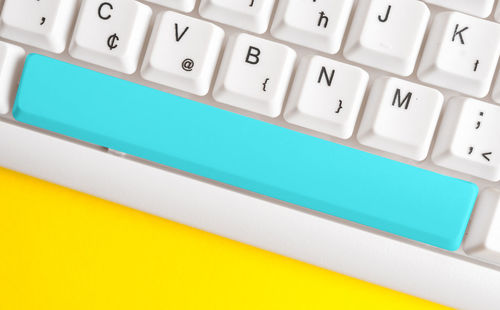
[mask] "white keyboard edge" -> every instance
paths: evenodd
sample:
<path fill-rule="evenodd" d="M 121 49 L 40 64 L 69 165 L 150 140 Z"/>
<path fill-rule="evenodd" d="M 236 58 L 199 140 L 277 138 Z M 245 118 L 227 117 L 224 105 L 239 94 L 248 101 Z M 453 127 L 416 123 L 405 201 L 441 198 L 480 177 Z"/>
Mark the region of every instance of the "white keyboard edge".
<path fill-rule="evenodd" d="M 452 253 L 410 244 L 354 227 L 336 220 L 327 219 L 278 203 L 258 198 L 186 176 L 121 157 L 99 149 L 95 149 L 28 129 L 0 119 L 0 166 L 14 170 L 108 200 L 122 204 L 178 222 L 350 276 L 445 305 L 462 309 L 496 309 L 500 302 L 500 272 Z"/>

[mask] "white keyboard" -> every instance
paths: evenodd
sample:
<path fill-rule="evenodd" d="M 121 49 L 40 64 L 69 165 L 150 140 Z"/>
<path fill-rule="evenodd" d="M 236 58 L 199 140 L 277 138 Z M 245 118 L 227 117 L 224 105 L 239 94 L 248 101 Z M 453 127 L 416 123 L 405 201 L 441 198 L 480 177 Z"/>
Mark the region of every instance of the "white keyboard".
<path fill-rule="evenodd" d="M 496 136 L 500 129 L 500 1 L 490 0 L 397 0 L 164 0 L 137 1 L 133 0 L 4 0 L 0 16 L 0 165 L 15 170 L 310 263 L 460 309 L 500 309 L 500 139 Z M 220 180 L 207 168 L 204 174 L 143 156 L 85 138 L 83 127 L 70 134 L 63 121 L 48 127 L 27 119 L 38 113 L 38 120 L 47 119 L 43 99 L 28 112 L 22 83 L 29 83 L 34 71 L 25 60 L 34 53 L 92 70 L 82 72 L 80 77 L 95 71 L 188 99 L 183 104 L 191 104 L 191 100 L 389 159 L 394 166 L 398 162 L 476 184 L 480 191 L 466 231 L 457 232 L 461 246 L 457 250 L 399 232 L 341 212 L 331 213 L 309 206 L 309 200 L 281 198 L 288 196 Z M 144 130 L 138 124 L 145 121 L 145 103 L 129 108 L 136 131 Z M 198 118 L 184 119 L 186 137 L 197 130 Z M 103 95 L 99 99 L 111 102 L 115 99 L 95 85 L 84 92 Z M 368 188 L 354 187 L 348 196 L 369 192 Z M 86 110 L 60 111 L 64 113 L 88 115 Z M 206 159 L 205 165 L 224 166 L 216 160 Z M 227 131 L 244 129 L 219 125 Z M 310 162 L 322 160 L 311 155 Z M 451 202 L 454 197 L 438 197 Z"/>

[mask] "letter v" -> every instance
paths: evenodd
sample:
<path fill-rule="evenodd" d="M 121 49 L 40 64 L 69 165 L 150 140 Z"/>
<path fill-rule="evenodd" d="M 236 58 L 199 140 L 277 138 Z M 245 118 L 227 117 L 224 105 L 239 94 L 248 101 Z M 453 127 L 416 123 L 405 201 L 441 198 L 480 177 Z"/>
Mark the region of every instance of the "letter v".
<path fill-rule="evenodd" d="M 180 35 L 179 37 L 178 25 L 179 24 L 175 23 L 175 33 L 176 41 L 179 42 L 187 31 L 188 31 L 189 27 L 186 27 Z"/>

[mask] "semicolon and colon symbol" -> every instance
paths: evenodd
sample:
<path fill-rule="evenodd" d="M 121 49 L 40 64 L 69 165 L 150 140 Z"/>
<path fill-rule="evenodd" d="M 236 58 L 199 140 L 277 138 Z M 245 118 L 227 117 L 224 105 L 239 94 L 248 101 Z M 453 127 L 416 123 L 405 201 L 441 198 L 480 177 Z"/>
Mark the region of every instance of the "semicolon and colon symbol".
<path fill-rule="evenodd" d="M 483 152 L 485 153 L 481 153 L 481 155 L 483 158 L 489 162 L 490 161 L 491 161 L 490 155 L 491 156 L 494 154 L 491 152 Z M 474 129 L 477 130 L 481 128 L 482 122 L 481 120 L 478 120 L 475 125 Z M 474 152 L 475 148 L 471 146 L 468 149 L 468 155 L 470 155 Z M 480 118 L 484 117 L 485 112 L 479 112 L 478 114 Z"/>

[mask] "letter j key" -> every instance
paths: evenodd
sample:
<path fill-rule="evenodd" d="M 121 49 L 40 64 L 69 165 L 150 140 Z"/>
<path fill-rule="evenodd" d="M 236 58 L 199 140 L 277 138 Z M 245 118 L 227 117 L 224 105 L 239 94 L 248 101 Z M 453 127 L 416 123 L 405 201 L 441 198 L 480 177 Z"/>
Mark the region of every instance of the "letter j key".
<path fill-rule="evenodd" d="M 392 1 L 388 0 L 360 0 L 352 24 L 344 50 L 344 56 L 349 60 L 390 72 L 398 75 L 407 76 L 413 72 L 417 58 L 424 36 L 430 13 L 426 5 L 419 1 L 407 0 Z"/>
<path fill-rule="evenodd" d="M 477 97 L 483 97 L 488 94 L 500 53 L 500 25 L 492 22 L 455 12 L 445 12 L 437 15 L 434 20 L 421 61 L 418 72 L 418 76 L 421 81 L 461 92 L 465 94 Z"/>

